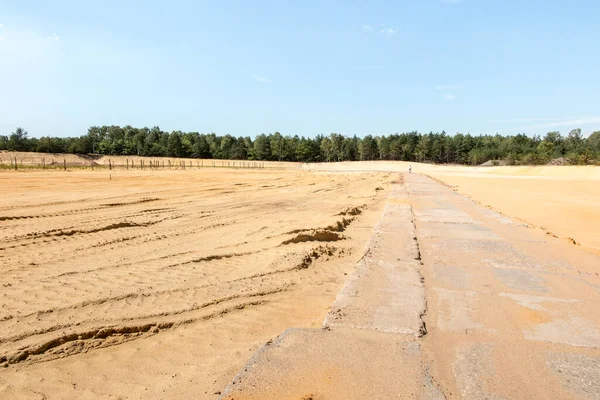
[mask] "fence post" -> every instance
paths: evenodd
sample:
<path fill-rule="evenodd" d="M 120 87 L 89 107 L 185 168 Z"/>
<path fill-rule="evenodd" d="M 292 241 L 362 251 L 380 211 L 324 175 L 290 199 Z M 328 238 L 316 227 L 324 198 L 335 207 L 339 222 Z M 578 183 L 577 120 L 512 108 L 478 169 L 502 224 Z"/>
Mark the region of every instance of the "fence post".
<path fill-rule="evenodd" d="M 16 172 L 18 168 L 17 165 L 17 159 L 15 156 L 14 162 L 15 166 L 14 164 L 15 168 L 15 170 Z"/>
<path fill-rule="evenodd" d="M 43 158 L 42 161 L 43 166 L 43 170 L 45 170 L 45 158 Z"/>
<path fill-rule="evenodd" d="M 91 168 L 93 172 L 94 169 L 94 162 L 92 158 L 91 163 Z"/>
<path fill-rule="evenodd" d="M 126 168 L 128 171 L 129 167 L 129 163 L 127 158 L 126 160 Z"/>
<path fill-rule="evenodd" d="M 109 161 L 109 170 L 112 170 L 112 166 L 110 158 L 108 161 Z"/>
<path fill-rule="evenodd" d="M 63 162 L 64 170 L 66 171 L 67 170 L 66 165 L 66 160 L 67 159 L 63 158 Z"/>

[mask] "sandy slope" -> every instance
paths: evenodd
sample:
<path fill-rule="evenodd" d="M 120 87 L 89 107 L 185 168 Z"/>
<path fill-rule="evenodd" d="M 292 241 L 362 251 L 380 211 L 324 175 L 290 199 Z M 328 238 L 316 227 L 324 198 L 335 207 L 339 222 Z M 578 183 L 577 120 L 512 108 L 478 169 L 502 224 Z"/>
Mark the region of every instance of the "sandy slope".
<path fill-rule="evenodd" d="M 280 168 L 288 170 L 301 169 L 301 163 L 266 161 L 198 159 L 163 157 L 116 156 L 102 155 L 85 155 L 54 153 L 20 152 L 0 151 L 0 168 L 11 169 L 16 158 L 18 169 L 24 167 L 34 167 L 42 169 L 43 167 L 60 169 L 66 164 L 67 168 L 87 168 L 91 169 L 92 165 L 97 167 L 134 170 L 145 169 L 187 169 L 236 167 L 240 168 Z"/>
<path fill-rule="evenodd" d="M 104 398 L 123 397 L 214 398 L 254 349 L 289 326 L 318 326 L 362 252 L 368 237 L 381 212 L 383 198 L 394 176 L 390 174 L 315 173 L 302 171 L 204 170 L 196 171 L 112 171 L 111 181 L 107 172 L 1 172 L 0 181 L 5 193 L 0 200 L 0 264 L 1 268 L 0 347 L 0 398 Z"/>
<path fill-rule="evenodd" d="M 576 243 L 589 251 L 600 255 L 600 167 L 500 167 L 488 169 L 438 170 L 425 173 L 456 188 L 460 194 L 464 194 L 483 204 L 512 217 L 518 218 L 532 225 L 546 230 L 550 234 Z"/>

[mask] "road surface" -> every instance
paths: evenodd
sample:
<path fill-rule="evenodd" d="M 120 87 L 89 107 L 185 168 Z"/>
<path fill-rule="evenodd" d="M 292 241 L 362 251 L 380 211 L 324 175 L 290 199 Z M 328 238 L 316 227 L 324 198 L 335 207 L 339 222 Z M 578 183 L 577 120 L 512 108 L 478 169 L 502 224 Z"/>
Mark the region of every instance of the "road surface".
<path fill-rule="evenodd" d="M 404 174 L 404 185 L 395 185 L 380 221 L 376 227 L 362 259 L 325 318 L 322 329 L 289 329 L 260 349 L 225 389 L 222 399 L 392 399 L 403 398 L 426 399 L 600 399 L 600 258 L 583 251 L 576 246 L 506 217 L 456 193 L 450 188 L 420 174 Z"/>

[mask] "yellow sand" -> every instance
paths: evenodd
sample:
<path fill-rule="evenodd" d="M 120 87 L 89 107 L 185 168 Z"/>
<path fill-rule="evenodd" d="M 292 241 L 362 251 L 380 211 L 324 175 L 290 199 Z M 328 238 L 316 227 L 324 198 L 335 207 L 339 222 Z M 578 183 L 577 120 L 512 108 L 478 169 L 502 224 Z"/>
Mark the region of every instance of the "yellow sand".
<path fill-rule="evenodd" d="M 536 227 L 546 229 L 549 233 L 581 245 L 587 251 L 600 254 L 600 167 L 495 167 L 490 169 L 474 168 L 453 168 L 432 170 L 425 173 L 455 187 L 458 192 L 468 196 L 509 216 L 520 219 Z"/>
<path fill-rule="evenodd" d="M 196 168 L 192 170 L 149 170 L 0 172 L 0 326 L 0 366 L 0 398 L 217 398 L 219 393 L 259 346 L 289 327 L 318 327 L 360 256 L 374 226 L 378 222 L 387 192 L 398 171 L 406 172 L 409 164 L 390 161 L 309 165 L 268 163 L 265 169 Z M 412 164 L 414 173 L 430 174 L 483 204 L 564 238 L 572 238 L 587 250 L 600 253 L 600 167 L 507 167 L 477 168 Z"/>
<path fill-rule="evenodd" d="M 92 171 L 0 172 L 3 195 L 0 199 L 0 367 L 0 398 L 215 398 L 256 349 L 289 327 L 319 327 L 347 276 L 362 255 L 369 236 L 379 218 L 388 186 L 398 175 L 338 173 L 332 174 L 298 171 L 205 169 L 189 171 Z"/>
<path fill-rule="evenodd" d="M 407 172 L 410 164 L 414 173 L 420 173 L 428 175 L 454 187 L 458 192 L 511 217 L 520 219 L 535 227 L 545 229 L 548 233 L 576 243 L 589 252 L 600 254 L 600 167 L 594 166 L 525 166 L 503 167 L 474 167 L 435 165 L 416 163 L 380 161 L 381 162 L 357 162 L 329 163 L 305 165 L 304 169 L 335 171 L 392 171 Z"/>

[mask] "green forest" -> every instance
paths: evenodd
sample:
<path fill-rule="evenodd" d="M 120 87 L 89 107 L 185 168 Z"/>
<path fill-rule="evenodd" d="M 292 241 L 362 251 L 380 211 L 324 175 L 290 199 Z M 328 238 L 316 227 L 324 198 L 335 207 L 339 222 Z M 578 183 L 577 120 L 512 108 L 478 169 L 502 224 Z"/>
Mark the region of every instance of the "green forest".
<path fill-rule="evenodd" d="M 398 160 L 420 162 L 477 165 L 490 161 L 494 164 L 519 165 L 540 165 L 561 158 L 563 163 L 579 165 L 600 163 L 600 130 L 585 138 L 580 129 L 573 129 L 565 136 L 557 132 L 549 132 L 544 137 L 519 134 L 514 136 L 457 134 L 450 135 L 443 131 L 426 133 L 413 132 L 393 134 L 382 136 L 349 137 L 335 133 L 309 138 L 282 134 L 278 132 L 258 135 L 254 138 L 178 131 L 166 132 L 157 127 L 149 128 L 135 128 L 131 126 L 91 126 L 85 135 L 78 137 L 30 137 L 26 130 L 19 128 L 7 135 L 0 135 L 0 150 L 58 153 L 118 155 L 161 156 L 212 159 L 258 160 L 301 162 L 324 162 L 370 160 Z"/>

